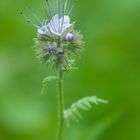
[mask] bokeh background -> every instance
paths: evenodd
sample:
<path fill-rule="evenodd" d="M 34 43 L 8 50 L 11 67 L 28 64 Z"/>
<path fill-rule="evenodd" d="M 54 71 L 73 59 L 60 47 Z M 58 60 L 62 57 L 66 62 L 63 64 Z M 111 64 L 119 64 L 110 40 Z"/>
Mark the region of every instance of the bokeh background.
<path fill-rule="evenodd" d="M 67 73 L 65 76 L 65 106 L 69 107 L 71 103 L 82 97 L 89 95 L 94 95 L 109 100 L 109 104 L 105 105 L 103 104 L 96 106 L 89 112 L 83 113 L 84 119 L 77 124 L 72 124 L 70 128 L 65 128 L 64 140 L 140 140 L 140 0 L 79 0 L 73 13 L 72 14 L 72 19 L 77 21 L 76 24 L 76 28 L 81 31 L 84 36 L 86 50 L 78 60 L 76 64 L 80 69 Z M 36 12 L 40 14 L 44 11 L 42 7 L 44 0 L 20 0 L 1 0 L 0 3 L 0 140 L 53 140 L 56 133 L 56 115 L 57 111 L 55 83 L 49 84 L 46 94 L 42 97 L 40 96 L 41 86 L 41 82 L 43 78 L 51 73 L 55 73 L 51 69 L 47 69 L 45 65 L 41 65 L 36 59 L 32 48 L 33 44 L 33 40 L 36 36 L 36 29 L 31 25 L 27 24 L 23 18 L 18 14 L 22 10 L 27 11 L 26 8 L 30 4 Z"/>

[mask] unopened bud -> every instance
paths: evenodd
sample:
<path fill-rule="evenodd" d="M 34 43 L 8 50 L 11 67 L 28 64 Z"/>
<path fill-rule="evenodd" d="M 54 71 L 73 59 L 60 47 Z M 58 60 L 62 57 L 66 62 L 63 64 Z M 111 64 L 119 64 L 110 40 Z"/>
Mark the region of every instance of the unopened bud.
<path fill-rule="evenodd" d="M 70 42 L 74 40 L 74 35 L 71 33 L 67 33 L 65 37 L 65 41 L 66 41 Z"/>

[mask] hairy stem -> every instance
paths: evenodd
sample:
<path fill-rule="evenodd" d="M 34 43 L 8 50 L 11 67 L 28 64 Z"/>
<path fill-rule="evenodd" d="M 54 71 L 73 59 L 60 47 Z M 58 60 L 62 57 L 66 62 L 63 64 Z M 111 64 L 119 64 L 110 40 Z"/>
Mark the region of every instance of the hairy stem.
<path fill-rule="evenodd" d="M 63 71 L 59 71 L 58 76 L 59 74 L 58 88 L 58 135 L 57 140 L 62 140 L 63 131 L 64 121 L 63 111 L 64 107 L 63 98 Z"/>

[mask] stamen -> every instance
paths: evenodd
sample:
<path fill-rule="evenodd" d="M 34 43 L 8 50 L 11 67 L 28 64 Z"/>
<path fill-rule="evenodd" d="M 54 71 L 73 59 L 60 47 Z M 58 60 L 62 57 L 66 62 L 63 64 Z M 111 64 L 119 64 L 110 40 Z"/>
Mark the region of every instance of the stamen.
<path fill-rule="evenodd" d="M 60 17 L 60 0 L 57 0 L 57 12 Z"/>
<path fill-rule="evenodd" d="M 45 25 L 45 19 L 42 20 L 43 25 Z"/>
<path fill-rule="evenodd" d="M 68 13 L 68 15 L 70 15 L 74 8 L 77 1 L 78 0 L 74 0 L 74 1 L 71 8 L 70 9 Z"/>
<path fill-rule="evenodd" d="M 32 8 L 32 7 L 29 6 L 28 8 L 31 13 L 35 18 L 41 25 L 42 27 L 43 25 L 43 24 L 40 19 L 34 12 Z"/>
<path fill-rule="evenodd" d="M 60 0 L 57 0 L 57 7 L 58 19 L 58 32 L 60 30 L 60 26 L 59 22 L 60 16 Z"/>
<path fill-rule="evenodd" d="M 51 19 L 52 17 L 52 22 L 50 22 L 50 24 L 53 30 L 56 31 L 53 19 L 52 11 L 50 9 L 50 5 L 48 0 L 46 0 L 46 2 L 48 10 L 50 17 Z"/>
<path fill-rule="evenodd" d="M 56 14 L 55 8 L 56 10 L 56 8 L 54 4 L 54 1 L 52 0 L 52 7 L 53 15 Z"/>
<path fill-rule="evenodd" d="M 68 1 L 68 0 L 65 1 L 65 6 L 64 10 L 65 12 L 67 7 Z"/>
<path fill-rule="evenodd" d="M 45 25 L 47 25 L 48 19 L 47 19 L 43 22 L 45 22 Z"/>
<path fill-rule="evenodd" d="M 51 18 L 47 10 L 45 9 L 47 8 L 44 9 L 46 14 L 47 14 L 48 19 Z M 49 22 L 52 29 L 54 30 L 54 28 L 51 22 Z M 46 26 L 48 24 L 48 22 L 47 24 L 48 20 L 44 20 Z M 50 27 L 48 25 L 49 33 L 50 31 Z"/>
<path fill-rule="evenodd" d="M 33 25 L 37 28 L 39 28 L 41 27 L 33 22 L 33 21 L 23 14 L 23 12 L 20 12 L 20 15 L 22 15 L 28 23 L 32 24 Z"/>
<path fill-rule="evenodd" d="M 56 15 L 54 4 L 53 0 L 50 2 L 51 7 L 50 5 L 52 13 L 53 16 Z M 56 32 L 59 30 L 55 28 L 57 27 L 54 25 L 56 25 L 54 21 L 53 22 L 55 29 Z M 58 17 L 58 19 L 59 19 L 59 18 Z M 53 19 L 52 18 L 52 20 L 53 20 Z"/>
<path fill-rule="evenodd" d="M 46 7 L 44 7 L 44 11 L 46 15 L 48 18 L 49 20 L 51 18 L 47 10 L 46 11 Z"/>
<path fill-rule="evenodd" d="M 65 9 L 65 5 L 64 0 L 62 0 L 62 19 L 61 23 L 60 34 L 62 32 L 64 20 Z"/>
<path fill-rule="evenodd" d="M 73 0 L 69 0 L 68 5 L 67 11 L 68 9 L 68 12 L 70 8 L 71 10 L 71 6 L 73 2 Z"/>

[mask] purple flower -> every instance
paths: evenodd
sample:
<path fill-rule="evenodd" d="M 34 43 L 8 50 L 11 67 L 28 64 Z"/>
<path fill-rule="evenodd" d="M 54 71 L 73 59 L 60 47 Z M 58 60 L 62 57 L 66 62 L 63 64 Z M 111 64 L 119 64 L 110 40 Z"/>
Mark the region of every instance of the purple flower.
<path fill-rule="evenodd" d="M 74 35 L 71 33 L 67 33 L 64 39 L 66 39 L 64 40 L 70 42 L 74 40 Z"/>

